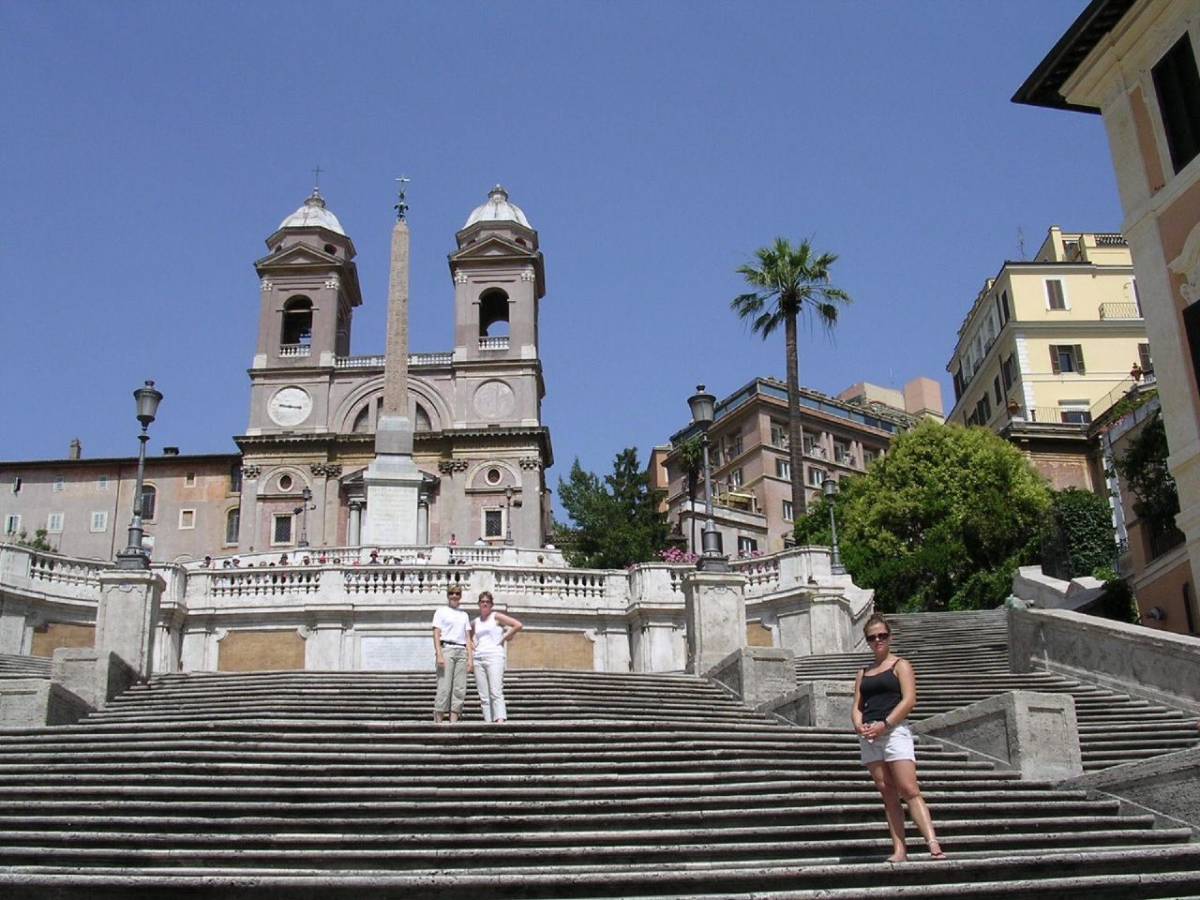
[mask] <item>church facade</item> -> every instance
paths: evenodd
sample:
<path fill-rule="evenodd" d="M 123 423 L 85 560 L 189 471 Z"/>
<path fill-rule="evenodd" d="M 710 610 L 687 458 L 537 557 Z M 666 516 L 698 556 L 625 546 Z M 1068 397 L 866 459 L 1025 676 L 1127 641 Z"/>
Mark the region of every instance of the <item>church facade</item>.
<path fill-rule="evenodd" d="M 260 298 L 259 330 L 250 372 L 249 420 L 245 433 L 234 438 L 241 454 L 148 461 L 148 491 L 153 494 L 154 513 L 147 528 L 156 561 L 171 562 L 227 554 L 360 546 L 367 514 L 364 472 L 375 457 L 375 430 L 383 402 L 385 357 L 352 355 L 354 313 L 363 303 L 352 240 L 316 191 L 267 238 L 267 254 L 255 262 Z M 412 457 L 420 473 L 416 543 L 543 546 L 551 514 L 544 472 L 554 462 L 549 432 L 540 415 L 545 386 L 539 352 L 538 309 L 545 292 L 544 265 L 536 230 L 499 185 L 468 218 L 449 257 L 449 277 L 454 294 L 454 345 L 449 351 L 408 354 L 409 419 L 414 428 Z M 0 519 L 6 540 L 46 529 L 48 543 L 64 554 L 108 558 L 112 547 L 120 548 L 131 505 L 117 496 L 133 461 L 72 459 L 0 463 Z M 221 480 L 221 490 L 194 491 L 199 477 Z"/>

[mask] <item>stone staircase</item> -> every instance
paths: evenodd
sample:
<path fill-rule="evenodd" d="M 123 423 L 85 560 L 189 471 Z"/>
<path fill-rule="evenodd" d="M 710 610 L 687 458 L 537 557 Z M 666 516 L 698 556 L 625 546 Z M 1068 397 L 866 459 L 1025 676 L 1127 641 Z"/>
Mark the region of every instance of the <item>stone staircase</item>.
<path fill-rule="evenodd" d="M 887 616 L 894 635 L 894 652 L 912 661 L 918 682 L 918 706 L 910 717 L 913 721 L 944 712 L 1011 690 L 1024 690 L 1071 694 L 1075 703 L 1084 771 L 1095 771 L 1200 744 L 1196 720 L 1180 711 L 1048 672 L 1012 673 L 1009 668 L 1006 617 L 1003 609 L 976 613 L 930 613 Z M 807 657 L 796 662 L 798 679 L 853 679 L 861 666 L 871 663 L 870 652 Z"/>
<path fill-rule="evenodd" d="M 8 654 L 0 654 L 0 678 L 9 678 L 50 677 L 50 660 L 46 658 Z"/>
<path fill-rule="evenodd" d="M 1121 815 L 1117 803 L 1024 781 L 936 745 L 919 747 L 922 782 L 951 860 L 930 862 L 914 839 L 911 863 L 895 866 L 882 862 L 890 849 L 880 804 L 847 729 L 792 728 L 750 711 L 701 679 L 679 675 L 514 671 L 507 678 L 511 724 L 484 726 L 472 697 L 462 725 L 438 727 L 429 722 L 434 680 L 430 674 L 305 672 L 173 675 L 154 678 L 75 726 L 0 732 L 0 896 L 7 898 L 235 898 L 750 897 L 1200 897 L 1200 849 L 1186 829 L 1155 828 L 1151 817 Z M 931 667 L 937 640 L 911 653 Z"/>

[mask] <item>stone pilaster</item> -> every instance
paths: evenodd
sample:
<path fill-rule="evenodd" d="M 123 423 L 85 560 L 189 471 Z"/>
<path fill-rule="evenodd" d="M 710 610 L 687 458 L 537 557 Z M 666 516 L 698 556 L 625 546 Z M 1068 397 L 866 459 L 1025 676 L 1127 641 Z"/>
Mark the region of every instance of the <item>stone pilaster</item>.
<path fill-rule="evenodd" d="M 731 654 L 746 646 L 745 577 L 737 574 L 695 571 L 684 576 L 682 582 L 685 604 L 685 616 L 687 640 L 687 672 L 703 675 Z"/>
<path fill-rule="evenodd" d="M 166 582 L 152 571 L 111 570 L 100 574 L 101 596 L 97 612 L 95 650 L 102 654 L 113 652 L 138 674 L 139 679 L 147 679 L 153 672 L 153 650 L 155 631 L 158 624 L 160 598 Z"/>

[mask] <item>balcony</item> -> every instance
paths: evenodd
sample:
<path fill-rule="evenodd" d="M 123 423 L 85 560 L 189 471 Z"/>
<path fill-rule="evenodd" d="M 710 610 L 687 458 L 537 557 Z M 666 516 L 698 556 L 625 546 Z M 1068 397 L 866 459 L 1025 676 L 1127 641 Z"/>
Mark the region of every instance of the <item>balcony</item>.
<path fill-rule="evenodd" d="M 382 355 L 367 355 L 365 356 L 344 356 L 335 358 L 335 368 L 342 369 L 354 369 L 372 367 L 384 367 L 386 358 Z M 452 364 L 453 354 L 448 352 L 440 353 L 413 353 L 409 355 L 409 367 L 448 365 Z"/>
<path fill-rule="evenodd" d="M 479 351 L 503 351 L 509 349 L 509 336 L 505 335 L 493 337 L 481 337 L 479 340 Z"/>
<path fill-rule="evenodd" d="M 1101 320 L 1140 320 L 1142 316 L 1137 304 L 1125 302 L 1104 302 L 1099 305 L 1099 315 Z"/>
<path fill-rule="evenodd" d="M 291 358 L 308 357 L 312 348 L 309 344 L 298 344 L 281 344 L 279 350 L 279 357 L 284 358 Z"/>

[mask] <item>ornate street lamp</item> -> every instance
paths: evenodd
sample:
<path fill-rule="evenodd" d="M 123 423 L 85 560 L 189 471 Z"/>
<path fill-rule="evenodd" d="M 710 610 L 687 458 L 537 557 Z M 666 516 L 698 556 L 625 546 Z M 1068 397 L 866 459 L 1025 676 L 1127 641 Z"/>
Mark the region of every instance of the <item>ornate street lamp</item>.
<path fill-rule="evenodd" d="M 697 385 L 697 393 L 689 397 L 688 401 L 694 423 L 700 428 L 702 437 L 705 505 L 706 520 L 702 532 L 702 553 L 697 564 L 698 569 L 719 572 L 729 571 L 728 559 L 723 555 L 722 538 L 714 523 L 713 512 L 710 459 L 709 454 L 709 429 L 715 418 L 715 396 L 706 392 L 705 385 Z"/>
<path fill-rule="evenodd" d="M 154 381 L 147 380 L 144 386 L 134 391 L 137 408 L 137 418 L 141 425 L 139 455 L 132 518 L 128 533 L 128 546 L 117 554 L 116 565 L 118 569 L 135 570 L 149 570 L 150 558 L 143 547 L 143 528 L 142 524 L 145 456 L 148 439 L 148 426 L 155 420 L 157 408 L 164 395 L 154 388 Z"/>
<path fill-rule="evenodd" d="M 839 544 L 837 535 L 834 508 L 834 499 L 839 490 L 837 481 L 831 477 L 826 477 L 822 483 L 823 494 L 828 503 L 830 511 L 831 539 L 832 546 L 831 573 L 835 575 L 843 575 L 846 571 L 841 561 Z"/>
<path fill-rule="evenodd" d="M 311 489 L 305 485 L 302 491 L 302 497 L 303 505 L 293 511 L 301 513 L 301 527 L 300 536 L 297 547 L 308 547 L 309 543 L 307 537 L 307 516 L 309 509 L 316 510 L 316 505 L 311 503 L 313 496 Z"/>
<path fill-rule="evenodd" d="M 522 500 L 514 500 L 514 488 L 510 485 L 505 488 L 506 509 L 505 518 L 506 531 L 504 544 L 511 547 L 514 543 L 512 532 L 511 511 L 515 508 L 522 508 Z"/>

